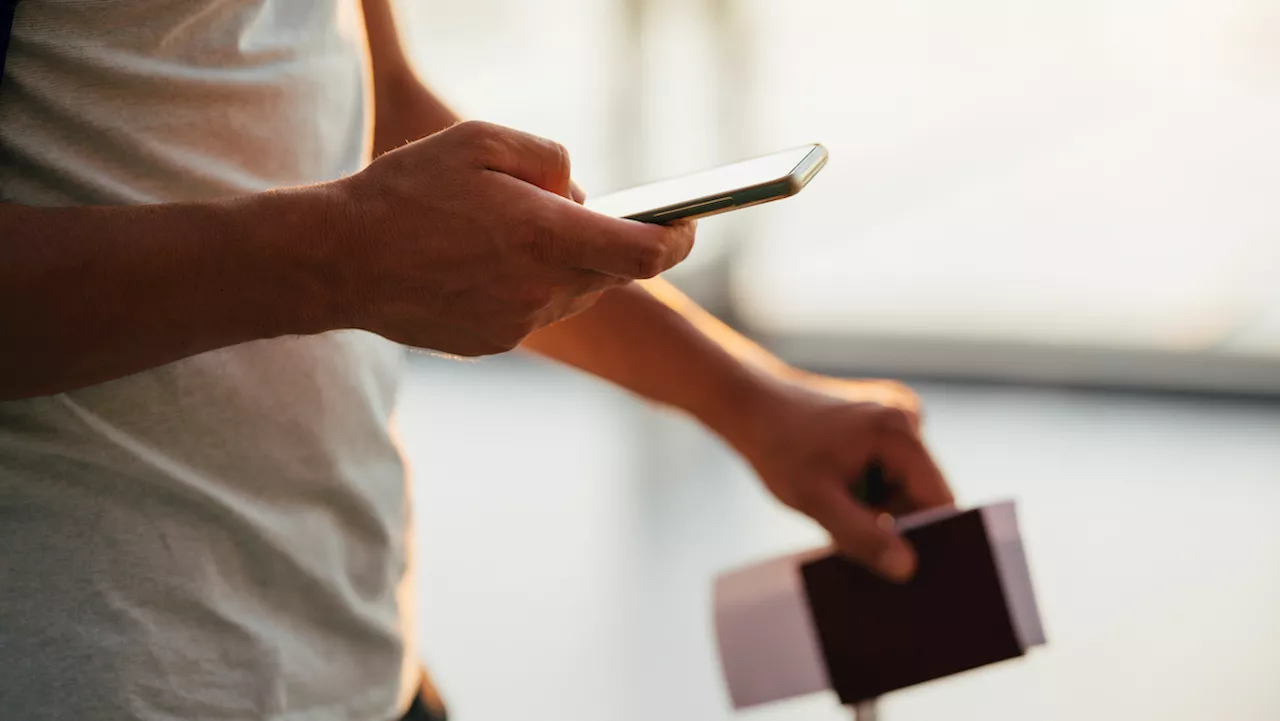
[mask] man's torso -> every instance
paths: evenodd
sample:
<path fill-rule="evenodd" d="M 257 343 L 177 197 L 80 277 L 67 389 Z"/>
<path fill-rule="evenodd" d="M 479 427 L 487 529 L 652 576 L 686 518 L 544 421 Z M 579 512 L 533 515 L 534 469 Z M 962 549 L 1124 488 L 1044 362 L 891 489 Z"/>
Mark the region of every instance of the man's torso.
<path fill-rule="evenodd" d="M 404 708 L 414 670 L 399 601 L 408 586 L 404 469 L 388 428 L 402 359 L 399 347 L 373 335 L 352 331 L 255 342 L 213 352 L 83 390 L 0 405 L 0 643 L 0 707 L 16 718 L 173 719 L 388 719 Z M 368 160 L 370 119 L 366 44 L 358 0 L 22 0 L 0 91 L 0 198 L 30 205 L 127 204 L 204 199 L 327 180 L 358 171 Z"/>

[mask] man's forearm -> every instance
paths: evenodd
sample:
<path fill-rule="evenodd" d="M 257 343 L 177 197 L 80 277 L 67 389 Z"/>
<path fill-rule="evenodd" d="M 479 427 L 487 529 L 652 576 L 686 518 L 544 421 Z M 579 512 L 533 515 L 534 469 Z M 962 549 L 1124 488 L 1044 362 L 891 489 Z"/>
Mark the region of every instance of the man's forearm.
<path fill-rule="evenodd" d="M 46 395 L 110 380 L 213 349 L 262 338 L 324 331 L 339 316 L 314 269 L 301 260 L 298 243 L 321 243 L 321 229 L 335 220 L 324 216 L 323 189 L 311 188 L 205 203 L 115 207 L 42 208 L 0 203 L 0 342 L 0 400 Z"/>
<path fill-rule="evenodd" d="M 336 221 L 325 213 L 343 204 L 323 202 L 323 189 L 308 188 L 206 203 L 113 207 L 42 208 L 0 203 L 0 400 L 46 395 L 107 381 L 213 349 L 280 335 L 317 333 L 345 326 L 341 298 L 309 262 Z M 456 123 L 456 115 L 420 85 L 401 52 L 388 0 L 365 0 L 376 86 L 375 151 L 376 155 Z"/>
<path fill-rule="evenodd" d="M 605 293 L 588 311 L 535 332 L 522 344 L 525 348 L 592 373 L 649 399 L 687 411 L 721 434 L 733 433 L 735 414 L 740 413 L 764 380 L 780 379 L 792 373 L 789 367 L 703 310 L 669 284 L 661 279 L 634 284 Z"/>

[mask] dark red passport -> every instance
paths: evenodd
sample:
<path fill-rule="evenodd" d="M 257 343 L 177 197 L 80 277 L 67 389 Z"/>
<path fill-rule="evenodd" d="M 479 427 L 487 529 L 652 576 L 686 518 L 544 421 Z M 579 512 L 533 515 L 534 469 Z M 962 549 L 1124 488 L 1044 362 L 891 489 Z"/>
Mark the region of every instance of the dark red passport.
<path fill-rule="evenodd" d="M 900 527 L 918 552 L 918 574 L 910 582 L 900 585 L 887 582 L 838 556 L 830 555 L 800 564 L 800 572 L 830 684 L 843 703 L 850 704 L 913 685 L 1023 655 L 1030 646 L 1045 643 L 1012 502 L 959 511 L 946 511 L 905 519 Z"/>

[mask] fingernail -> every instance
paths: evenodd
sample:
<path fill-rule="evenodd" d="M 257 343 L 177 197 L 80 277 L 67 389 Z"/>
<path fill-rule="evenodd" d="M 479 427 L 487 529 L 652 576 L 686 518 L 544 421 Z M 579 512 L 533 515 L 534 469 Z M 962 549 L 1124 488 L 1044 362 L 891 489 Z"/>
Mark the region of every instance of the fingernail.
<path fill-rule="evenodd" d="M 913 554 L 903 543 L 895 543 L 885 548 L 878 559 L 878 566 L 882 574 L 895 581 L 904 581 L 910 578 L 914 570 L 915 564 Z"/>

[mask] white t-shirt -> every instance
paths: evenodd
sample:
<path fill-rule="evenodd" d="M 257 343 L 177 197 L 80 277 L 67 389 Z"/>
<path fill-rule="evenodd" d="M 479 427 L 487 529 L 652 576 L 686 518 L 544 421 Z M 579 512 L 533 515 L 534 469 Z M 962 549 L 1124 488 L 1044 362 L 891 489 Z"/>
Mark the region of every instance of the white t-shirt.
<path fill-rule="evenodd" d="M 84 390 L 0 404 L 0 717 L 25 720 L 230 719 L 382 720 L 404 711 L 418 680 L 409 614 L 409 548 L 405 469 L 389 430 L 403 350 L 375 335 L 355 331 L 249 343 L 204 354 Z M 131 204 L 204 199 L 334 179 L 358 171 L 369 161 L 371 138 L 370 75 L 360 0 L 24 0 L 20 2 L 0 94 L 0 198 L 28 205 Z"/>

